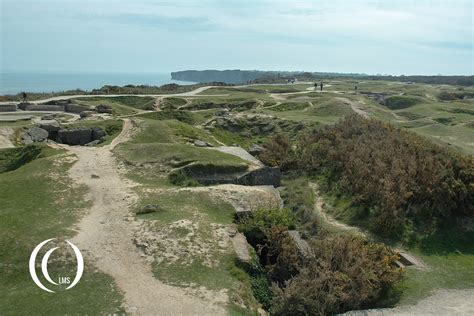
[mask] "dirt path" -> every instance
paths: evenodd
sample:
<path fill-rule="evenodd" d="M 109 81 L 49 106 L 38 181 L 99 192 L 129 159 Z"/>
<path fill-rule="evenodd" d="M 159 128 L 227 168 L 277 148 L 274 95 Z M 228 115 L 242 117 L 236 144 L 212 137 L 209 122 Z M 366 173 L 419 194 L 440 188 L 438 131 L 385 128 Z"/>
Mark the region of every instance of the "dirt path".
<path fill-rule="evenodd" d="M 338 229 L 346 231 L 350 231 L 358 235 L 362 236 L 367 237 L 366 233 L 356 227 L 350 226 L 341 222 L 340 222 L 335 219 L 329 214 L 324 210 L 324 202 L 322 198 L 319 193 L 319 189 L 318 184 L 309 181 L 309 187 L 313 190 L 315 202 L 314 203 L 314 211 L 319 218 L 324 222 L 329 225 Z"/>
<path fill-rule="evenodd" d="M 350 100 L 350 99 L 339 97 L 335 97 L 340 101 L 341 101 L 350 106 L 353 111 L 366 118 L 369 117 L 369 113 L 363 109 L 361 108 L 360 103 L 361 101 L 358 102 Z"/>
<path fill-rule="evenodd" d="M 474 315 L 474 290 L 446 290 L 444 289 L 436 291 L 433 295 L 421 300 L 417 304 L 410 306 L 404 306 L 388 309 L 378 309 L 354 311 L 348 312 L 343 315 L 352 316 L 368 316 L 403 315 L 466 315 Z"/>
<path fill-rule="evenodd" d="M 125 119 L 122 133 L 109 145 L 102 147 L 96 147 L 62 146 L 75 154 L 78 159 L 69 172 L 71 177 L 80 185 L 85 185 L 89 188 L 88 199 L 92 204 L 87 215 L 78 223 L 78 233 L 72 241 L 82 250 L 88 260 L 92 260 L 99 269 L 113 277 L 124 296 L 124 307 L 127 313 L 139 315 L 216 315 L 225 314 L 224 308 L 186 294 L 183 289 L 163 284 L 153 276 L 151 268 L 137 248 L 132 242 L 133 233 L 138 224 L 128 209 L 137 199 L 136 194 L 130 189 L 132 184 L 123 179 L 119 173 L 117 164 L 111 150 L 119 143 L 127 140 L 132 132 L 132 124 L 130 120 Z"/>
<path fill-rule="evenodd" d="M 1 128 L 0 129 L 0 149 L 5 148 L 9 148 L 14 147 L 14 146 L 11 140 L 14 131 L 12 128 L 8 127 L 3 127 Z"/>

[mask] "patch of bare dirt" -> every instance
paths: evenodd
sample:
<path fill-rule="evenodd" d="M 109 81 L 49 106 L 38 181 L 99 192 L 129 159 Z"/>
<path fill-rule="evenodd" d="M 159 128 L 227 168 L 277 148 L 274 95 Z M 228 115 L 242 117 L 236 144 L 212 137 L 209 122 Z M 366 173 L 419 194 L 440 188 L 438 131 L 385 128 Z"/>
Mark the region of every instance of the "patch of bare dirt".
<path fill-rule="evenodd" d="M 14 131 L 12 128 L 8 127 L 4 127 L 0 128 L 0 149 L 3 148 L 10 148 L 14 147 L 14 145 L 11 140 L 14 133 Z"/>

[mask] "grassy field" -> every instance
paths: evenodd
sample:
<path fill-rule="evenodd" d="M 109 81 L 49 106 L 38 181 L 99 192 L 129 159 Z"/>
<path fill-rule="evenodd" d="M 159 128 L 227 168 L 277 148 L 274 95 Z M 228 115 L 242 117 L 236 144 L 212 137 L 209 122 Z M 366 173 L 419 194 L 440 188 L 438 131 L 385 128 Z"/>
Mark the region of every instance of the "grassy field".
<path fill-rule="evenodd" d="M 30 254 L 34 247 L 42 241 L 51 238 L 70 238 L 75 234 L 71 227 L 78 219 L 86 205 L 83 200 L 84 188 L 72 186 L 70 180 L 65 174 L 70 166 L 63 151 L 42 147 L 40 157 L 12 171 L 0 173 L 0 245 L 0 293 L 0 315 L 49 314 L 104 314 L 121 312 L 121 298 L 111 278 L 104 274 L 97 272 L 90 262 L 85 261 L 85 271 L 82 279 L 73 289 L 52 294 L 39 289 L 32 281 L 27 268 Z M 53 254 L 49 267 L 49 271 L 53 278 L 63 272 L 66 267 L 55 262 Z M 65 196 L 75 196 L 75 199 L 66 199 Z M 4 155 L 3 149 L 0 155 Z"/>

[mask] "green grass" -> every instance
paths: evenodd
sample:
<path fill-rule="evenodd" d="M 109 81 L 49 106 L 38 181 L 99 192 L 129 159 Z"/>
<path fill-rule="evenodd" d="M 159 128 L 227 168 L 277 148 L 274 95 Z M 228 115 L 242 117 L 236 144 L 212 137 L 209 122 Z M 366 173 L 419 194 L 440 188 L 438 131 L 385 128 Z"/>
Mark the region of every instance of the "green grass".
<path fill-rule="evenodd" d="M 197 213 L 205 217 L 207 221 L 222 224 L 228 224 L 232 223 L 234 211 L 233 207 L 229 204 L 218 199 L 212 199 L 207 193 L 203 192 L 177 191 L 164 192 L 158 195 L 140 191 L 141 198 L 137 208 L 138 209 L 147 204 L 157 204 L 163 209 L 154 213 L 136 215 L 140 218 L 157 221 L 163 224 L 171 223 L 179 219 L 191 219 Z"/>
<path fill-rule="evenodd" d="M 153 110 L 154 106 L 155 98 L 151 97 L 142 96 L 128 96 L 110 97 L 99 96 L 95 97 L 85 97 L 73 99 L 80 104 L 94 107 L 101 104 L 107 105 L 111 106 L 114 115 L 129 115 L 134 114 L 138 112 L 137 110 Z"/>
<path fill-rule="evenodd" d="M 169 120 L 154 120 L 146 119 L 139 122 L 140 131 L 134 136 L 130 143 L 138 144 L 141 143 L 184 143 L 196 140 L 201 140 L 209 143 L 217 146 L 217 144 L 210 134 L 201 129 L 199 129 L 190 125 L 173 119 Z"/>
<path fill-rule="evenodd" d="M 131 163 L 160 163 L 176 167 L 185 164 L 193 162 L 198 162 L 202 164 L 209 164 L 227 166 L 240 166 L 247 163 L 240 158 L 235 156 L 217 151 L 212 149 L 196 147 L 191 145 L 171 143 L 141 143 L 139 144 L 122 144 L 117 147 L 116 152 L 127 161 Z"/>
<path fill-rule="evenodd" d="M 19 315 L 78 314 L 103 314 L 120 312 L 121 298 L 111 278 L 101 273 L 95 272 L 95 268 L 87 261 L 83 278 L 73 289 L 52 294 L 39 289 L 30 278 L 27 267 L 30 253 L 37 244 L 49 238 L 71 238 L 75 233 L 70 228 L 78 219 L 85 204 L 82 198 L 86 190 L 82 187 L 72 187 L 70 180 L 65 174 L 71 165 L 62 161 L 63 151 L 44 147 L 40 157 L 14 170 L 0 174 L 0 254 L 0 280 L 0 315 Z M 65 268 L 52 263 L 48 266 L 50 274 L 56 276 Z"/>
<path fill-rule="evenodd" d="M 474 272 L 473 268 L 474 260 L 474 245 L 472 241 L 474 238 L 474 232 L 468 232 L 460 230 L 455 223 L 449 223 L 449 220 L 445 225 L 441 226 L 436 234 L 422 238 L 415 244 L 408 248 L 409 251 L 418 257 L 427 265 L 428 269 L 422 270 L 408 269 L 406 279 L 401 283 L 399 287 L 402 292 L 400 304 L 412 304 L 421 299 L 429 295 L 436 289 L 459 289 L 474 288 Z"/>

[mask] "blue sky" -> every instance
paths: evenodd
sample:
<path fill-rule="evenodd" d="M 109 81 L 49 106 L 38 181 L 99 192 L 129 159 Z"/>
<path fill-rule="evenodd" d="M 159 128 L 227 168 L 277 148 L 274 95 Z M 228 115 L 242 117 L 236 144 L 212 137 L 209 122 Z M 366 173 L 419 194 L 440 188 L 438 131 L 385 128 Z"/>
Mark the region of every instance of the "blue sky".
<path fill-rule="evenodd" d="M 140 73 L 165 72 L 188 69 L 241 69 L 286 70 L 403 74 L 473 74 L 473 1 L 233 1 L 218 1 L 84 0 L 1 0 L 1 72 L 127 72 Z"/>

